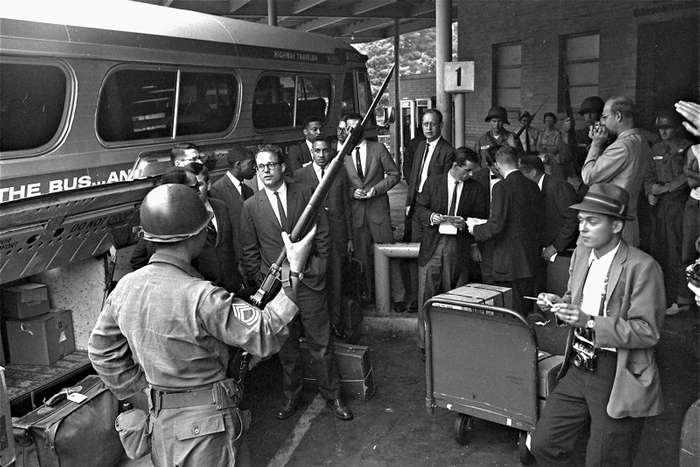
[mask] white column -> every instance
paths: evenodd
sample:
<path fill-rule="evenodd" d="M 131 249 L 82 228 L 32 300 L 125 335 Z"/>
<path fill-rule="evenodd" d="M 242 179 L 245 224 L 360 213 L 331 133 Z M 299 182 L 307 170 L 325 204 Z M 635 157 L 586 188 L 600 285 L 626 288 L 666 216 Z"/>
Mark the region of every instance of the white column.
<path fill-rule="evenodd" d="M 441 111 L 444 117 L 443 134 L 451 143 L 455 141 L 451 134 L 452 120 L 452 112 L 450 95 L 444 92 L 444 62 L 451 61 L 452 47 L 451 14 L 451 0 L 435 0 L 436 24 L 436 101 L 437 109 Z"/>

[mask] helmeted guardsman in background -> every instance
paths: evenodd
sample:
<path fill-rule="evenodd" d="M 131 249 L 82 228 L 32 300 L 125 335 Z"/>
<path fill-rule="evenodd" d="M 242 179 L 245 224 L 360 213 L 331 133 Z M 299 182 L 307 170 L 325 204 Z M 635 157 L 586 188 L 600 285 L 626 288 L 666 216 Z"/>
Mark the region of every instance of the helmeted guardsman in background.
<path fill-rule="evenodd" d="M 486 167 L 487 155 L 494 156 L 499 147 L 506 145 L 516 149 L 519 154 L 523 151 L 522 145 L 516 134 L 505 129 L 503 125 L 509 125 L 508 117 L 505 108 L 496 105 L 490 109 L 485 119 L 490 125 L 490 130 L 480 137 L 475 151 L 480 155 L 482 167 Z"/>

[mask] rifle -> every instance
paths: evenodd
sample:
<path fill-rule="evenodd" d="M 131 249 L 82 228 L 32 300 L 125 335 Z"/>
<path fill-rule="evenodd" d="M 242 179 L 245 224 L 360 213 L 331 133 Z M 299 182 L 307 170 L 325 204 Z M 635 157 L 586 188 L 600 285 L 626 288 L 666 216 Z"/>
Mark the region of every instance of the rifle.
<path fill-rule="evenodd" d="M 390 78 L 397 65 L 393 64 L 360 124 L 351 130 L 336 157 L 331 160 L 326 169 L 325 175 L 314 191 L 309 202 L 292 230 L 290 237 L 292 242 L 298 241 L 309 229 L 338 172 L 343 168 L 345 156 L 360 142 L 363 130 L 369 121 L 389 83 Z M 270 266 L 269 271 L 256 293 L 250 299 L 251 303 L 260 308 L 264 307 L 281 289 L 280 274 L 282 265 L 286 258 L 286 250 L 284 246 L 276 261 Z"/>
<path fill-rule="evenodd" d="M 519 138 L 524 130 L 530 126 L 530 123 L 541 109 L 542 109 L 546 102 L 547 102 L 548 98 L 545 98 L 545 99 L 537 109 L 526 124 L 522 126 L 521 127 L 516 134 L 516 137 Z"/>
<path fill-rule="evenodd" d="M 571 157 L 575 164 L 577 163 L 577 149 L 575 125 L 575 119 L 571 103 L 570 92 L 570 87 L 568 74 L 564 74 L 563 81 L 565 91 L 564 96 L 564 103 L 566 115 L 570 122 L 568 133 L 568 146 Z"/>

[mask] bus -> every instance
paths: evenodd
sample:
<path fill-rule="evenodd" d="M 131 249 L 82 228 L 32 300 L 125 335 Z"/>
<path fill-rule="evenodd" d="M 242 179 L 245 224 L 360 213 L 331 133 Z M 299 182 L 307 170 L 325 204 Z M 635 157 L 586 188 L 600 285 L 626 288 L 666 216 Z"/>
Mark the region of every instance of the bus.
<path fill-rule="evenodd" d="M 227 153 L 235 146 L 253 148 L 262 143 L 287 147 L 302 140 L 301 124 L 307 116 L 318 116 L 324 121 L 324 136 L 334 135 L 338 120 L 346 112 L 365 112 L 372 101 L 365 57 L 343 41 L 324 36 L 206 14 L 129 1 L 98 2 L 89 0 L 4 2 L 0 16 L 0 286 L 34 280 L 48 285 L 53 307 L 72 309 L 77 347 L 85 348 L 89 332 L 101 305 L 116 250 L 133 242 L 140 202 L 165 168 L 175 143 L 196 143 L 216 164 L 214 176 L 225 173 Z"/>

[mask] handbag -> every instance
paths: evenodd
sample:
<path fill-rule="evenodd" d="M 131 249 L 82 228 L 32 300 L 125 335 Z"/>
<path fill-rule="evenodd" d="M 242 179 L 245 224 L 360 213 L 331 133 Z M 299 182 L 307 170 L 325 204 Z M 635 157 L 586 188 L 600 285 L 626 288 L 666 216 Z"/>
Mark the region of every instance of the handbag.
<path fill-rule="evenodd" d="M 71 388 L 65 388 L 48 400 L 41 406 L 13 422 L 13 427 L 24 432 L 34 443 L 40 467 L 108 467 L 117 465 L 123 457 L 124 451 L 114 424 L 119 411 L 119 401 L 105 386 L 97 375 L 90 375 Z"/>

